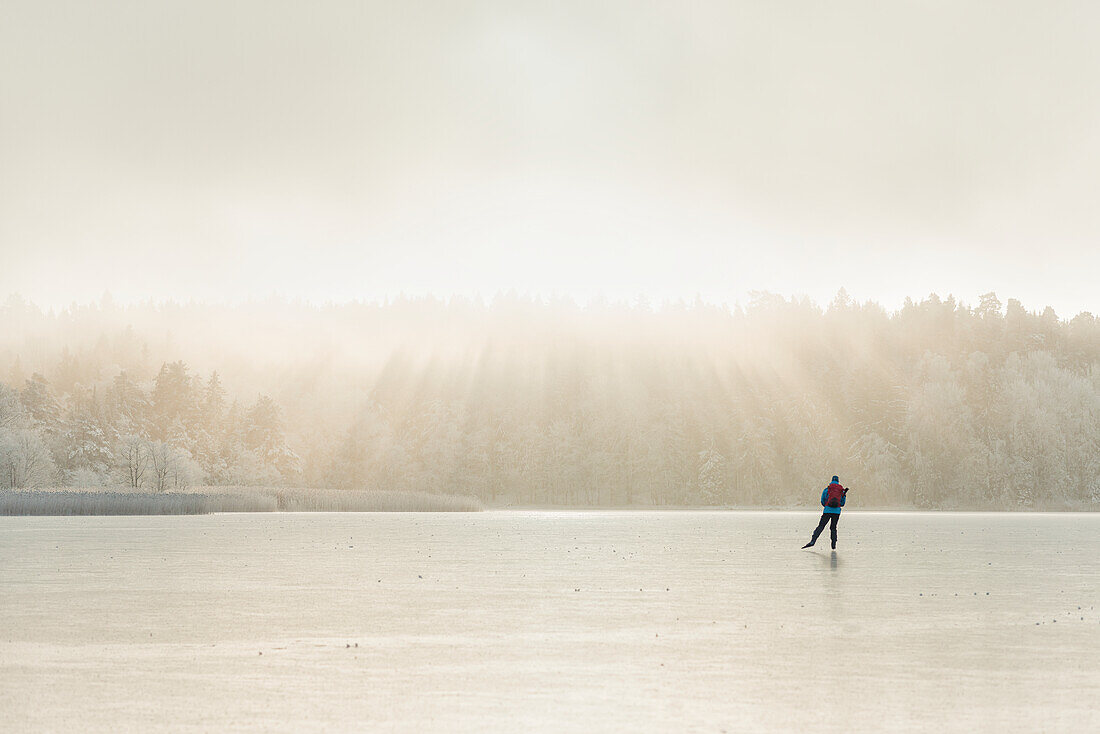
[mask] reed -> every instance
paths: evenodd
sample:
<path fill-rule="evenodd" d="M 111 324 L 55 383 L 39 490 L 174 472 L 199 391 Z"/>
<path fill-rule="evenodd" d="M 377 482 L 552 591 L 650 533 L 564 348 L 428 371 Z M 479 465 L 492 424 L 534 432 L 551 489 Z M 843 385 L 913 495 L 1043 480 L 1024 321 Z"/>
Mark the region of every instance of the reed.
<path fill-rule="evenodd" d="M 184 491 L 162 493 L 111 489 L 78 489 L 0 490 L 0 515 L 182 515 L 247 512 L 434 512 L 479 511 L 482 504 L 474 497 L 415 492 L 372 490 L 291 489 L 263 487 L 205 487 Z"/>

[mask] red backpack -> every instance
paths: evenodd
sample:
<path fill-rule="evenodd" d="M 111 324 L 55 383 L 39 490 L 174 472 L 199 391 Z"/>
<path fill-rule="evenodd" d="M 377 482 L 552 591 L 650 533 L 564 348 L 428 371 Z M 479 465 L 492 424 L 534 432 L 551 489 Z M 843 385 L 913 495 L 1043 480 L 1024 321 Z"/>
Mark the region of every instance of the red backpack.
<path fill-rule="evenodd" d="M 825 506 L 835 508 L 840 507 L 844 497 L 844 488 L 838 483 L 830 483 L 827 488 Z"/>

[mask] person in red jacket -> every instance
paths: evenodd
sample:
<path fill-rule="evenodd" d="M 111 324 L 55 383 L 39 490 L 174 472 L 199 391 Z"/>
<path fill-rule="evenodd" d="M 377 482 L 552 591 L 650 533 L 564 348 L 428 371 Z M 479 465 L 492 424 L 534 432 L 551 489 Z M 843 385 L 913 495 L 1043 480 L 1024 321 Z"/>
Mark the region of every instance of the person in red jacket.
<path fill-rule="evenodd" d="M 813 546 L 826 524 L 830 522 L 831 547 L 835 551 L 837 540 L 837 525 L 841 512 L 841 508 L 845 505 L 847 489 L 840 485 L 838 477 L 834 475 L 830 483 L 822 493 L 820 502 L 824 509 L 823 513 L 809 543 L 803 546 L 804 549 Z"/>

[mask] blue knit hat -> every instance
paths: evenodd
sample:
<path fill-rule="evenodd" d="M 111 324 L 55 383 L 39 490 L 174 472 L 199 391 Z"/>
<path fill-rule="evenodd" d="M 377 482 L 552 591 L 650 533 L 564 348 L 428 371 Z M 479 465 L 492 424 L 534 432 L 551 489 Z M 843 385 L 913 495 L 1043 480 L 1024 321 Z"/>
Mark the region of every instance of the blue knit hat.
<path fill-rule="evenodd" d="M 839 479 L 838 476 L 834 475 L 831 481 L 834 483 L 839 483 Z"/>

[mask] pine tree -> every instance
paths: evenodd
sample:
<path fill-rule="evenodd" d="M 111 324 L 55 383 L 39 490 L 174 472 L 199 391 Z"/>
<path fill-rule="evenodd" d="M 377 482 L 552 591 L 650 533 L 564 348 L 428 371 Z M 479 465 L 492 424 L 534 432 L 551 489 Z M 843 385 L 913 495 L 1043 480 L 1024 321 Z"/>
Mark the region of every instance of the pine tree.
<path fill-rule="evenodd" d="M 186 428 L 195 423 L 198 418 L 199 409 L 192 378 L 184 361 L 163 364 L 155 380 L 152 398 L 152 410 L 154 418 L 153 435 L 160 440 L 166 440 L 174 421 L 180 420 Z"/>
<path fill-rule="evenodd" d="M 34 373 L 31 378 L 25 381 L 23 389 L 20 394 L 20 400 L 29 417 L 33 424 L 50 433 L 60 432 L 62 409 L 47 381 L 41 374 Z"/>
<path fill-rule="evenodd" d="M 226 408 L 226 393 L 218 374 L 215 370 L 211 375 L 203 391 L 202 407 L 203 419 L 203 426 L 210 435 L 218 435 L 222 429 L 222 423 Z"/>
<path fill-rule="evenodd" d="M 296 454 L 287 446 L 282 421 L 278 407 L 270 397 L 261 394 L 248 413 L 246 421 L 247 431 L 245 438 L 245 446 L 255 453 L 265 463 L 277 469 L 283 477 L 290 477 L 300 471 L 300 461 Z"/>
<path fill-rule="evenodd" d="M 116 426 L 119 433 L 145 433 L 149 430 L 148 421 L 150 406 L 149 399 L 141 388 L 131 380 L 128 373 L 123 369 L 113 380 L 111 385 L 108 389 L 105 401 L 107 415 Z"/>

